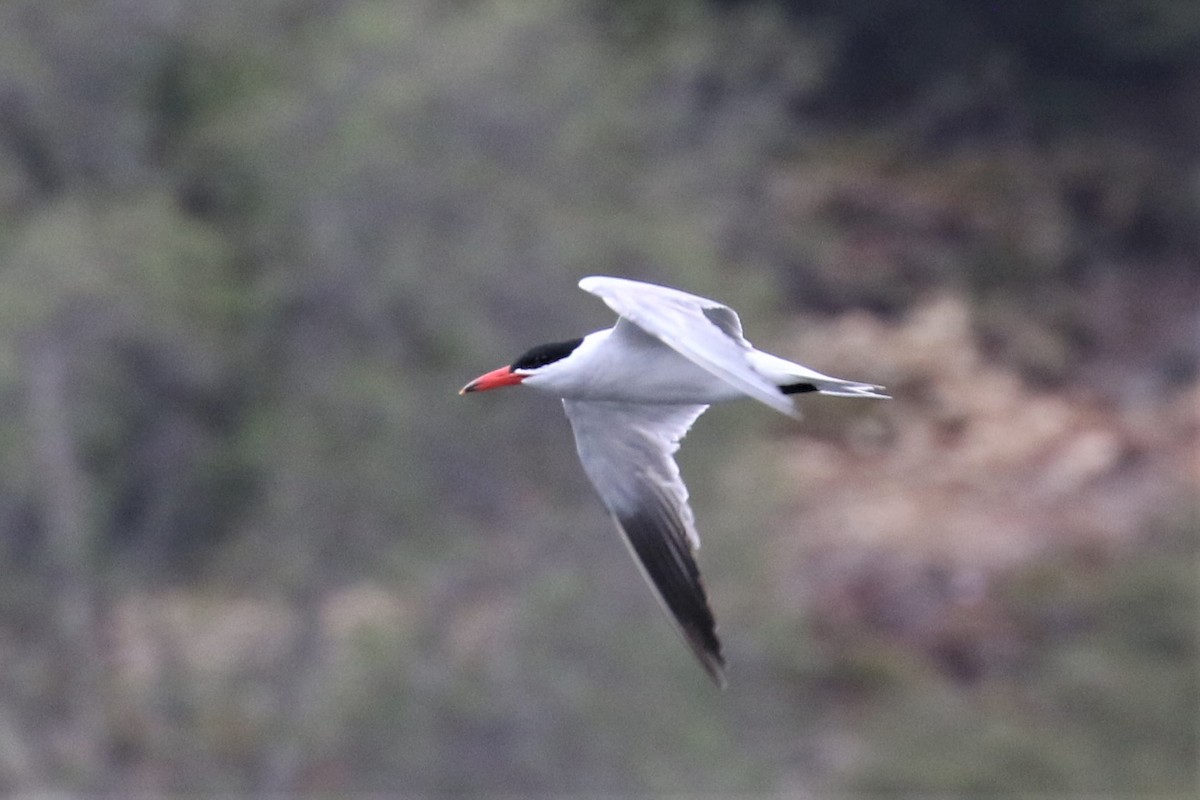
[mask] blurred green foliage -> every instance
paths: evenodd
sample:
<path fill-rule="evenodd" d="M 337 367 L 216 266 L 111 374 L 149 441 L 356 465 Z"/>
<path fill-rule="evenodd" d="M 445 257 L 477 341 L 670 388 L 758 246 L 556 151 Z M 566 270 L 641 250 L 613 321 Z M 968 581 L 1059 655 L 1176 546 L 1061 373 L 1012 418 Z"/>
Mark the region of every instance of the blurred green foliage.
<path fill-rule="evenodd" d="M 752 414 L 713 411 L 681 456 L 708 543 L 702 554 L 733 661 L 730 691 L 716 696 L 666 627 L 576 466 L 558 404 L 544 398 L 457 400 L 457 387 L 529 346 L 609 324 L 609 314 L 573 287 L 588 272 L 647 278 L 723 299 L 743 311 L 750 336 L 768 340 L 793 312 L 862 309 L 893 317 L 935 291 L 962 292 L 992 356 L 1032 378 L 1129 403 L 1194 381 L 1197 347 L 1191 338 L 1200 197 L 1195 188 L 1197 12 L 1185 3 L 1121 0 L 1087 3 L 701 2 L 277 0 L 185 2 L 8 0 L 0 11 L 0 792 L 707 794 L 872 790 L 900 793 L 1177 791 L 1195 783 L 1195 536 L 1129 530 L 1132 553 L 1096 567 L 1075 553 L 1004 576 L 1001 617 L 1018 631 L 1019 659 L 989 663 L 980 682 L 958 684 L 909 644 L 862 630 L 829 647 L 798 608 L 777 604 L 769 583 L 774 502 L 788 490 L 743 444 L 782 433 Z"/>
<path fill-rule="evenodd" d="M 1013 651 L 967 691 L 924 670 L 860 680 L 855 691 L 883 697 L 881 702 L 868 704 L 862 725 L 873 745 L 873 756 L 857 767 L 849 785 L 860 791 L 889 793 L 938 792 L 1045 794 L 1086 792 L 1183 797 L 1196 786 L 1198 738 L 1195 713 L 1200 704 L 1196 621 L 1198 537 L 1193 508 L 1164 524 L 1143 551 L 1101 560 L 1066 551 L 1013 571 L 997 589 Z M 855 646 L 867 652 L 881 648 L 880 661 L 893 665 L 897 659 L 887 643 L 868 638 Z"/>

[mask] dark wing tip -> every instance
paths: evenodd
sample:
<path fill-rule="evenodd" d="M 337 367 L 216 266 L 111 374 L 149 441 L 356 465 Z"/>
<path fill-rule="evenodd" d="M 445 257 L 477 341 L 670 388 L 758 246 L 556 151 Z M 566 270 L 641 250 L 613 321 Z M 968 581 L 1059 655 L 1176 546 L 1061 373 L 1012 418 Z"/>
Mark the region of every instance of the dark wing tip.
<path fill-rule="evenodd" d="M 652 500 L 634 512 L 617 515 L 617 519 L 646 575 L 688 644 L 705 670 L 720 688 L 725 688 L 724 661 L 716 631 L 715 618 L 710 608 L 698 567 L 692 555 L 688 536 L 677 516 Z"/>
<path fill-rule="evenodd" d="M 697 649 L 689 636 L 689 643 L 704 669 L 719 689 L 723 690 L 727 688 L 727 680 L 725 674 L 725 661 L 719 650 L 715 653 L 703 652 Z"/>
<path fill-rule="evenodd" d="M 724 671 L 726 665 L 720 641 L 716 633 L 715 619 L 707 603 L 703 585 L 697 576 L 696 586 L 704 613 L 700 619 L 693 620 L 682 618 L 672 610 L 674 616 L 679 624 L 685 639 L 705 670 L 719 688 L 723 689 L 727 686 Z"/>

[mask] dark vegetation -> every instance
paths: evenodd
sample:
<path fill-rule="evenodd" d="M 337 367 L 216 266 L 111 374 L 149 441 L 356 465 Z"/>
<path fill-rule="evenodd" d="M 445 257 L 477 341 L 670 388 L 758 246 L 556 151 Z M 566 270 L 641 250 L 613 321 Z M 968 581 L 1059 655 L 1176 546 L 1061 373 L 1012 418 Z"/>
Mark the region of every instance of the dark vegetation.
<path fill-rule="evenodd" d="M 1191 796 L 1197 788 L 1197 518 L 1200 367 L 1200 4 L 1164 0 L 1034 2 L 492 2 L 13 0 L 0 5 L 0 600 L 0 792 L 243 793 L 748 794 L 842 793 Z M 646 278 L 730 301 L 757 343 L 838 375 L 887 384 L 897 400 L 874 406 L 802 397 L 809 419 L 797 428 L 749 405 L 709 414 L 681 453 L 706 544 L 701 556 L 730 662 L 730 689 L 716 695 L 662 619 L 581 476 L 558 405 L 520 390 L 461 401 L 461 384 L 532 346 L 608 325 L 608 312 L 574 287 L 591 272 Z"/>

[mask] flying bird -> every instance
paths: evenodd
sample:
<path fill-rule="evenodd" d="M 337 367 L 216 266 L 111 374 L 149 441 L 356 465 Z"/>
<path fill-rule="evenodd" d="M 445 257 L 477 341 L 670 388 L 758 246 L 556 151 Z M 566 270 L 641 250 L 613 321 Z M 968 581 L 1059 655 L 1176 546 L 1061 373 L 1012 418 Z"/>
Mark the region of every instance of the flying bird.
<path fill-rule="evenodd" d="M 459 394 L 485 391 L 519 384 L 560 396 L 574 435 L 581 464 L 665 610 L 712 679 L 723 688 L 725 664 L 716 627 L 694 555 L 700 544 L 686 489 L 673 456 L 692 424 L 711 404 L 749 396 L 795 419 L 800 417 L 791 395 L 812 392 L 841 397 L 887 398 L 880 386 L 832 377 L 756 349 L 744 338 L 738 314 L 725 305 L 675 289 L 622 278 L 593 276 L 580 280 L 580 288 L 601 298 L 619 317 L 614 326 L 576 339 L 535 346 L 510 363 L 469 382 Z"/>

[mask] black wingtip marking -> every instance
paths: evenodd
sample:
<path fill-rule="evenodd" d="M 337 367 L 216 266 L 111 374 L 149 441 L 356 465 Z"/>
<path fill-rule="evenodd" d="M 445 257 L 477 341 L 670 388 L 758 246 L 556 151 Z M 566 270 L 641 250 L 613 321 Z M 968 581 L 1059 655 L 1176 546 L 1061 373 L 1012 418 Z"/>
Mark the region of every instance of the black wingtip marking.
<path fill-rule="evenodd" d="M 652 584 L 703 667 L 717 685 L 723 689 L 726 683 L 723 671 L 725 664 L 716 630 L 715 618 L 710 608 L 698 567 L 691 553 L 687 533 L 673 516 L 660 510 L 654 502 L 633 513 L 621 515 L 618 520 Z"/>
<path fill-rule="evenodd" d="M 778 387 L 783 394 L 788 395 L 814 392 L 819 390 L 816 386 L 810 383 L 804 382 L 796 383 Z"/>

